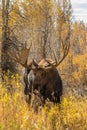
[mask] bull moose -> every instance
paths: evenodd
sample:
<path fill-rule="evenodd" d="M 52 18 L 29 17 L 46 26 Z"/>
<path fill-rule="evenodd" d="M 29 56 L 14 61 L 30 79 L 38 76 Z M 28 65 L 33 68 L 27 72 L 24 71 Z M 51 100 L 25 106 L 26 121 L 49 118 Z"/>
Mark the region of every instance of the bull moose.
<path fill-rule="evenodd" d="M 24 90 L 25 95 L 29 95 L 27 94 L 31 93 L 32 89 L 33 89 L 34 94 L 36 89 L 37 91 L 40 95 L 42 98 L 43 96 L 44 103 L 46 99 L 48 99 L 53 102 L 56 103 L 60 103 L 60 96 L 62 95 L 63 87 L 61 77 L 60 77 L 57 69 L 55 68 L 51 68 L 46 70 L 45 66 L 44 68 L 40 67 L 40 66 L 39 64 L 37 69 L 37 67 L 34 69 L 33 70 L 25 69 L 24 80 L 25 85 Z M 43 61 L 45 62 L 43 58 L 40 63 Z"/>
<path fill-rule="evenodd" d="M 62 96 L 63 88 L 62 81 L 57 69 L 57 67 L 63 60 L 67 55 L 69 50 L 69 46 L 65 45 L 64 47 L 63 45 L 64 53 L 61 59 L 57 62 L 57 58 L 54 54 L 55 60 L 55 61 L 48 58 L 43 58 L 38 62 L 35 61 L 35 59 L 29 60 L 28 56 L 29 56 L 30 47 L 28 50 L 26 47 L 22 48 L 18 53 L 17 55 L 15 50 L 14 52 L 13 59 L 20 64 L 25 68 L 24 79 L 24 94 L 28 96 L 29 97 L 28 102 L 30 105 L 32 98 L 31 99 L 33 93 L 34 96 L 33 103 L 33 105 L 37 105 L 36 100 L 39 101 L 39 105 L 36 106 L 38 107 L 40 105 L 44 105 L 46 100 L 48 99 L 48 100 L 53 102 L 56 103 L 60 103 L 60 97 Z"/>

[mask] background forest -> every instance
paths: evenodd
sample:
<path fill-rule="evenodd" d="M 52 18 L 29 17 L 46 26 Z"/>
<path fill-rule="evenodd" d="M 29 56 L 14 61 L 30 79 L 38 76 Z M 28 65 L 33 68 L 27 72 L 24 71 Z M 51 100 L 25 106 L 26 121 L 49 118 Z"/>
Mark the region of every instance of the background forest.
<path fill-rule="evenodd" d="M 73 9 L 72 8 L 72 4 L 70 0 L 2 0 L 0 3 L 0 66 L 0 124 L 0 130 L 87 130 L 87 24 L 81 21 L 73 21 L 72 13 Z M 62 102 L 60 106 L 55 106 L 52 104 L 47 104 L 42 110 L 38 112 L 38 114 L 34 113 L 32 109 L 27 105 L 24 98 L 23 89 L 23 72 L 24 68 L 20 65 L 15 62 L 12 58 L 14 55 L 14 48 L 19 51 L 22 47 L 26 46 L 29 48 L 31 45 L 31 49 L 29 53 L 29 60 L 34 58 L 37 62 L 43 58 L 43 57 L 50 58 L 54 59 L 54 52 L 57 57 L 57 60 L 61 58 L 62 54 L 61 44 L 70 44 L 69 52 L 67 56 L 63 61 L 58 67 L 59 74 L 60 74 L 62 79 L 64 88 L 63 93 Z M 11 53 L 12 57 L 9 56 L 9 53 Z"/>

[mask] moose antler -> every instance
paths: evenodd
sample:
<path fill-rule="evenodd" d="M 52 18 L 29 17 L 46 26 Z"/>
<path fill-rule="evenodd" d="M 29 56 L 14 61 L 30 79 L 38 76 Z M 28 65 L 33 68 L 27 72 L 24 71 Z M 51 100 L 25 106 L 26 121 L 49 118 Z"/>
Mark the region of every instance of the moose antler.
<path fill-rule="evenodd" d="M 59 59 L 59 61 L 57 61 L 57 57 L 54 52 L 55 64 L 56 62 L 55 67 L 56 67 L 63 61 L 68 54 L 70 47 L 70 43 L 69 41 L 66 45 L 66 42 L 64 45 L 63 40 L 61 44 L 62 44 L 62 58 Z"/>
<path fill-rule="evenodd" d="M 49 69 L 48 68 L 54 67 L 55 63 L 56 62 L 52 60 L 47 58 L 45 59 L 43 58 L 38 64 L 38 68 L 42 68 L 47 69 L 45 68 Z"/>
<path fill-rule="evenodd" d="M 28 64 L 28 57 L 31 46 L 31 44 L 28 50 L 26 47 L 22 49 L 20 49 L 22 50 L 18 52 L 18 55 L 15 51 L 14 53 L 14 57 L 13 55 L 15 61 L 19 63 L 26 68 L 29 68 L 34 69 L 35 68 L 36 69 L 41 68 L 47 70 L 47 69 L 56 68 L 64 59 L 68 54 L 70 46 L 70 41 L 66 43 L 65 44 L 62 40 L 61 44 L 62 50 L 62 58 L 59 59 L 59 61 L 57 61 L 57 55 L 56 57 L 55 52 L 53 52 L 54 58 L 54 60 L 48 59 L 50 58 L 45 58 L 41 59 L 39 63 L 37 63 L 34 59 L 30 61 L 29 62 Z M 31 67 L 33 64 L 34 68 Z"/>
<path fill-rule="evenodd" d="M 25 47 L 20 50 L 19 51 L 14 48 L 12 51 L 12 52 L 9 53 L 9 55 L 11 58 L 12 59 L 23 66 L 23 67 L 28 68 L 32 65 L 32 60 L 30 61 L 28 61 L 29 51 L 30 53 L 31 44 L 29 48 L 27 48 Z"/>
<path fill-rule="evenodd" d="M 48 58 L 43 58 L 38 64 L 38 68 L 51 69 L 51 68 L 56 68 L 57 66 L 60 65 L 61 62 L 65 59 L 66 56 L 68 55 L 69 49 L 70 48 L 70 38 L 67 36 L 65 41 L 67 41 L 67 43 L 66 42 L 65 43 L 63 41 L 61 42 L 62 51 L 61 52 L 62 53 L 62 57 L 59 60 L 57 60 L 58 59 L 54 51 L 53 54 L 54 55 L 54 60 L 52 60 Z M 69 41 L 68 41 L 69 40 Z"/>

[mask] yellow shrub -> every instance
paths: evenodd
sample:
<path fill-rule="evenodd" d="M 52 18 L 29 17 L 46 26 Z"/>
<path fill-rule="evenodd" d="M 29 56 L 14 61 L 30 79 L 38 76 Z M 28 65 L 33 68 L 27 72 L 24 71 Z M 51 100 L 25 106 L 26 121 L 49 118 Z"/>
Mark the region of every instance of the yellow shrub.
<path fill-rule="evenodd" d="M 8 91 L 5 84 L 0 83 L 0 130 L 68 130 L 86 130 L 87 128 L 87 99 L 85 98 L 75 99 L 75 97 L 71 96 L 63 97 L 62 102 L 60 105 L 52 105 L 54 104 L 50 103 L 50 109 L 46 104 L 38 113 L 38 114 L 33 111 L 27 104 L 25 101 L 22 89 L 23 86 L 21 85 L 17 82 L 17 78 L 15 77 L 14 79 L 13 77 L 11 83 L 15 86 L 15 90 L 11 95 Z"/>

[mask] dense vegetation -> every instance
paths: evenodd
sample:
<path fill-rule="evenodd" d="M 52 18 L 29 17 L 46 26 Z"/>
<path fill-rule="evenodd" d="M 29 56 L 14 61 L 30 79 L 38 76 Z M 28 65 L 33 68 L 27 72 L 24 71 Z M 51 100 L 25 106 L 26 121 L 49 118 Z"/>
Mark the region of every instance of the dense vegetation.
<path fill-rule="evenodd" d="M 87 128 L 87 98 L 79 96 L 79 98 L 74 98 L 76 97 L 70 94 L 62 97 L 62 101 L 60 105 L 55 106 L 51 103 L 45 103 L 47 104 L 43 107 L 45 108 L 40 108 L 38 113 L 35 113 L 32 108 L 31 108 L 26 104 L 23 93 L 21 90 L 23 86 L 17 82 L 18 78 L 18 77 L 16 74 L 16 77 L 12 77 L 13 81 L 12 79 L 11 83 L 14 84 L 14 93 L 13 91 L 11 95 L 11 88 L 10 90 L 10 94 L 7 90 L 5 84 L 0 84 L 0 130 L 68 130 L 86 130 Z M 7 77 L 5 77 L 6 81 L 7 82 L 8 82 Z M 11 86 L 7 85 L 9 89 L 9 87 Z"/>
<path fill-rule="evenodd" d="M 87 130 L 87 24 L 83 23 L 84 22 L 76 21 L 72 22 L 72 9 L 71 4 L 69 0 L 58 0 L 56 4 L 54 0 L 24 0 L 6 0 L 6 2 L 2 0 L 2 5 L 0 5 L 0 47 L 0 61 L 1 65 L 0 70 L 0 124 L 0 130 Z M 68 55 L 58 67 L 58 70 L 63 82 L 64 89 L 62 98 L 61 99 L 61 104 L 56 106 L 50 102 L 47 102 L 43 108 L 39 108 L 39 112 L 35 113 L 31 107 L 26 103 L 25 98 L 23 91 L 23 83 L 22 79 L 23 79 L 22 67 L 10 59 L 8 55 L 9 51 L 14 48 L 14 43 L 19 51 L 20 49 L 19 47 L 20 45 L 24 46 L 26 42 L 28 48 L 32 42 L 31 50 L 29 56 L 30 60 L 33 56 L 37 61 L 44 56 L 50 57 L 51 53 L 53 58 L 53 50 L 59 59 L 62 52 L 61 47 L 62 42 L 66 44 L 70 39 L 70 47 Z M 10 38 L 13 42 L 8 42 Z M 51 49 L 47 48 L 51 45 Z"/>

